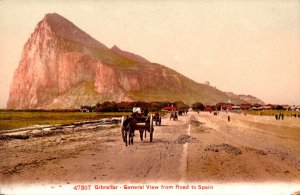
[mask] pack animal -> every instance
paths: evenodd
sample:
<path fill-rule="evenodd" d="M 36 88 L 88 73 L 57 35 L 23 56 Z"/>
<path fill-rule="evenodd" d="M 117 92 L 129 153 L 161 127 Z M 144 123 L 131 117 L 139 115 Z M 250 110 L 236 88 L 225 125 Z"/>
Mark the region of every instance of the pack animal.
<path fill-rule="evenodd" d="M 178 116 L 176 111 L 172 111 L 170 115 L 170 121 L 173 117 L 174 122 L 176 120 L 178 120 Z"/>
<path fill-rule="evenodd" d="M 133 145 L 133 142 L 134 132 L 136 128 L 137 122 L 135 118 L 131 116 L 129 117 L 128 118 L 124 120 L 123 125 L 122 131 L 123 141 L 125 142 L 126 146 L 131 145 Z"/>

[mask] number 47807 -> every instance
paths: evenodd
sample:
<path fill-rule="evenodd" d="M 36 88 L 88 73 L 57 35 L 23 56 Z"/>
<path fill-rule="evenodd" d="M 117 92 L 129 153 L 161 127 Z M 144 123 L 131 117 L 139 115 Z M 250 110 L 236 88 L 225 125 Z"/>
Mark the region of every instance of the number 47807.
<path fill-rule="evenodd" d="M 91 189 L 91 185 L 76 185 L 72 188 L 75 190 L 90 190 Z"/>

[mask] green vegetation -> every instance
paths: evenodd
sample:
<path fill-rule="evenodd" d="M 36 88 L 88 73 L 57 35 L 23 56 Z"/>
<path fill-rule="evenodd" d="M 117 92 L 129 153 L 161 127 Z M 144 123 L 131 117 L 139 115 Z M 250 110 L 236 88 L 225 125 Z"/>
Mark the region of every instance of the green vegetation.
<path fill-rule="evenodd" d="M 97 94 L 94 88 L 94 85 L 92 81 L 89 82 L 88 81 L 84 87 L 84 95 L 96 95 Z"/>
<path fill-rule="evenodd" d="M 51 124 L 66 124 L 74 122 L 89 120 L 96 120 L 101 118 L 112 117 L 117 117 L 130 114 L 126 112 L 91 112 L 87 113 L 75 112 L 64 112 L 54 111 L 50 112 L 40 111 L 35 112 L 19 111 L 0 111 L 0 130 L 6 130 L 18 128 L 25 127 L 33 125 Z"/>
<path fill-rule="evenodd" d="M 195 110 L 202 110 L 202 112 L 205 108 L 205 107 L 201 102 L 197 102 L 193 104 L 192 103 L 192 108 Z"/>
<path fill-rule="evenodd" d="M 61 46 L 64 50 L 72 52 L 72 51 L 76 51 L 80 52 L 85 53 L 83 48 L 88 49 L 88 50 L 93 57 L 100 60 L 105 64 L 111 65 L 113 66 L 126 68 L 131 67 L 137 66 L 140 64 L 127 58 L 119 55 L 106 48 L 92 47 L 84 46 L 81 44 L 71 40 L 63 38 L 62 37 L 59 41 Z"/>
<path fill-rule="evenodd" d="M 92 47 L 87 47 L 91 53 L 95 58 L 99 59 L 105 64 L 111 65 L 117 67 L 121 67 L 125 68 L 137 66 L 138 64 L 138 63 L 127 58 L 122 56 L 120 56 L 107 49 L 104 49 Z"/>
<path fill-rule="evenodd" d="M 58 45 L 60 45 L 61 49 L 66 50 L 64 51 L 72 52 L 76 51 L 78 52 L 85 53 L 84 48 L 87 49 L 94 58 L 99 59 L 105 64 L 117 67 L 122 67 L 124 68 L 137 66 L 139 65 L 138 63 L 127 58 L 116 54 L 110 50 L 106 48 L 84 46 L 81 44 L 71 40 L 63 38 L 62 38 L 57 41 L 59 41 Z"/>
<path fill-rule="evenodd" d="M 174 101 L 174 105 L 178 108 L 176 109 L 189 109 L 189 106 L 183 102 L 181 101 L 177 101 L 175 103 Z"/>

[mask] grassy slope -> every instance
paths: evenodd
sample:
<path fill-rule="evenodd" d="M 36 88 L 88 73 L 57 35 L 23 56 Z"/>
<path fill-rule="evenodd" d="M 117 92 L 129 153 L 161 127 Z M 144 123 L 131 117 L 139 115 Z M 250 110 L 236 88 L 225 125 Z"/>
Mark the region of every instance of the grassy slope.
<path fill-rule="evenodd" d="M 219 90 L 209 86 L 202 84 L 200 84 L 171 69 L 159 64 L 151 64 L 154 66 L 158 66 L 166 70 L 171 75 L 176 75 L 180 80 L 182 85 L 184 86 L 182 90 L 175 90 L 170 87 L 170 82 L 168 86 L 167 84 L 163 83 L 155 88 L 150 89 L 146 89 L 138 91 L 133 91 L 129 92 L 129 96 L 136 100 L 151 101 L 183 101 L 188 104 L 191 104 L 199 101 L 207 105 L 211 104 L 215 104 L 221 102 L 227 102 L 229 99 L 227 95 L 223 92 Z M 240 104 L 241 103 L 246 103 L 246 101 L 235 98 L 230 98 L 231 102 Z"/>
<path fill-rule="evenodd" d="M 110 50 L 109 49 L 84 46 L 78 43 L 62 38 L 60 38 L 57 43 L 63 51 L 68 52 L 74 52 L 74 51 L 78 52 L 85 53 L 88 51 L 88 54 L 92 56 L 93 58 L 97 59 L 106 64 L 115 67 L 130 67 L 134 66 L 139 65 L 139 63 L 126 58 L 126 57 L 121 56 L 116 54 Z"/>

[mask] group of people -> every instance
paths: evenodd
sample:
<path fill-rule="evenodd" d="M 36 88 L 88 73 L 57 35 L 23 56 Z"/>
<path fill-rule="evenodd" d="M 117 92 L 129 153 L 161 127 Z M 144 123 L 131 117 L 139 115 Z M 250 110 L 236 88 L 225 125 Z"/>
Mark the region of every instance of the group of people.
<path fill-rule="evenodd" d="M 284 119 L 284 114 L 280 113 L 281 114 L 276 114 L 275 117 L 276 120 L 280 120 L 280 117 L 283 121 Z"/>
<path fill-rule="evenodd" d="M 285 116 L 283 113 L 279 113 L 281 114 L 275 114 L 275 118 L 276 120 L 280 120 L 280 119 L 284 120 L 284 116 Z M 296 117 L 300 118 L 300 114 L 297 114 L 293 113 L 291 114 L 287 114 L 286 116 L 289 117 L 295 117 L 296 119 Z"/>
<path fill-rule="evenodd" d="M 300 114 L 298 114 L 298 115 L 294 113 L 287 116 L 293 117 L 297 118 L 296 117 L 300 118 Z"/>

